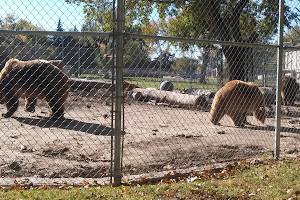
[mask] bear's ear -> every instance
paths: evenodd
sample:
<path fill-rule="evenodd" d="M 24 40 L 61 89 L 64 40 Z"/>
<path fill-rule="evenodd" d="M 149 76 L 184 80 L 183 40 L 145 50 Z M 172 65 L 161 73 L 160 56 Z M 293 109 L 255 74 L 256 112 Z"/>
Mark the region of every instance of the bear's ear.
<path fill-rule="evenodd" d="M 264 110 L 264 107 L 260 107 L 259 110 L 262 111 Z"/>
<path fill-rule="evenodd" d="M 11 63 L 11 67 L 13 68 L 17 68 L 18 64 L 18 61 L 14 61 L 16 62 Z"/>

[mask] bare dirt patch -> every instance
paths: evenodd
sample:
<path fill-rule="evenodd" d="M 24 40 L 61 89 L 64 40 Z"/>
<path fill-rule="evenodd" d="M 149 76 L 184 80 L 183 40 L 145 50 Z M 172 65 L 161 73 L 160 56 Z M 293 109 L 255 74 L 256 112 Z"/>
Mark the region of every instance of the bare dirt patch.
<path fill-rule="evenodd" d="M 28 177 L 41 178 L 101 178 L 110 176 L 111 156 L 111 141 L 113 133 L 111 126 L 111 104 L 110 95 L 105 89 L 101 92 L 97 91 L 87 92 L 79 91 L 71 93 L 66 111 L 66 120 L 53 122 L 49 120 L 48 115 L 49 110 L 44 102 L 40 102 L 35 113 L 24 112 L 24 103 L 20 102 L 20 107 L 13 117 L 8 119 L 0 118 L 1 127 L 0 136 L 0 172 L 2 178 Z M 222 163 L 256 157 L 273 150 L 274 142 L 274 117 L 270 115 L 265 124 L 261 124 L 250 115 L 247 120 L 252 124 L 242 128 L 234 127 L 230 119 L 225 117 L 221 122 L 221 126 L 215 126 L 209 120 L 209 112 L 179 108 L 174 108 L 133 101 L 127 99 L 124 107 L 125 115 L 125 127 L 123 162 L 123 171 L 125 176 L 147 174 L 154 175 L 159 172 L 171 170 L 200 169 Z M 299 107 L 284 107 L 282 109 L 282 123 L 281 152 L 290 154 L 298 153 L 300 142 L 300 132 Z M 6 112 L 3 104 L 0 108 L 0 112 Z"/>

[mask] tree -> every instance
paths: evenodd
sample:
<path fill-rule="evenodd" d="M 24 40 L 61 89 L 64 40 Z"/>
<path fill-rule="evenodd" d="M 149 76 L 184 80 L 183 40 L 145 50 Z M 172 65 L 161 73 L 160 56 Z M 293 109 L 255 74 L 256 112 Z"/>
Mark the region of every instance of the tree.
<path fill-rule="evenodd" d="M 26 59 L 41 58 L 46 59 L 50 54 L 51 48 L 48 48 L 48 45 L 50 45 L 51 41 L 47 36 L 27 35 L 22 35 L 19 34 L 15 35 L 0 35 L 0 70 L 4 66 L 5 62 L 10 58 Z M 13 15 L 8 15 L 0 20 L 0 29 L 13 30 L 44 30 L 39 27 L 34 25 L 26 19 L 19 19 Z M 47 48 L 42 50 L 43 45 L 47 45 Z"/>
<path fill-rule="evenodd" d="M 62 47 L 63 43 L 65 39 L 65 37 L 64 36 L 60 36 L 55 35 L 52 39 L 53 39 L 53 45 L 57 47 Z M 56 31 L 63 32 L 64 30 L 62 26 L 62 23 L 60 17 L 57 25 Z"/>
<path fill-rule="evenodd" d="M 205 80 L 206 72 L 209 62 L 210 53 L 210 49 L 206 48 L 204 48 L 204 51 L 202 55 L 203 59 L 201 60 L 203 60 L 201 69 L 199 83 L 203 84 L 206 83 Z"/>
<path fill-rule="evenodd" d="M 163 0 L 147 0 L 143 1 L 125 0 L 126 20 L 125 26 L 129 27 L 134 24 L 140 24 L 140 26 L 147 26 L 153 17 L 154 10 L 157 9 L 160 21 L 159 26 L 160 29 L 159 34 L 179 37 L 202 39 L 209 39 L 233 42 L 241 42 L 254 43 L 260 41 L 266 41 L 277 33 L 278 11 L 278 1 L 272 0 L 230 0 L 226 1 L 222 0 Z M 84 11 L 88 19 L 96 22 L 102 31 L 111 31 L 114 24 L 112 20 L 112 14 L 111 10 L 113 6 L 111 1 L 105 0 L 66 0 L 67 2 L 80 3 L 84 3 Z M 231 45 L 222 45 L 222 49 L 228 63 L 229 79 L 235 79 L 246 80 L 248 63 L 247 55 L 250 51 L 249 48 Z M 298 15 L 292 11 L 289 6 L 285 6 L 285 17 L 284 22 L 288 27 Z"/>
<path fill-rule="evenodd" d="M 147 50 L 144 47 L 142 42 L 138 40 L 128 40 L 125 45 L 124 48 L 124 63 L 125 67 L 132 68 L 142 68 L 147 66 L 145 64 L 150 62 L 149 54 Z"/>
<path fill-rule="evenodd" d="M 252 1 L 248 0 L 230 1 L 203 0 L 199 1 L 176 1 L 172 4 L 175 9 L 165 5 L 160 5 L 160 12 L 163 16 L 167 14 L 172 17 L 168 20 L 168 34 L 173 36 L 193 38 L 198 38 L 219 40 L 223 41 L 252 43 L 268 39 L 277 32 L 277 23 L 278 19 L 276 14 L 278 9 L 278 1 Z M 236 79 L 247 80 L 247 72 L 249 59 L 247 59 L 251 48 L 227 45 L 223 45 L 222 48 L 224 54 L 227 60 L 230 80 Z M 289 12 L 289 8 L 286 7 L 287 12 L 285 22 L 286 24 L 295 17 Z"/>
<path fill-rule="evenodd" d="M 172 69 L 179 72 L 180 74 L 191 75 L 194 73 L 199 66 L 199 61 L 196 59 L 192 59 L 187 57 L 184 57 L 180 58 L 174 59 L 174 62 L 172 66 Z"/>
<path fill-rule="evenodd" d="M 170 53 L 169 51 L 165 51 L 163 52 L 159 52 L 161 53 L 157 56 L 159 57 L 154 58 L 153 62 L 155 63 L 155 68 L 159 68 L 164 71 L 170 70 L 173 63 L 173 60 L 175 55 Z"/>
<path fill-rule="evenodd" d="M 59 19 L 56 31 L 64 31 L 63 27 L 62 26 L 61 20 L 59 17 Z"/>
<path fill-rule="evenodd" d="M 284 42 L 290 42 L 292 46 L 295 45 L 300 44 L 300 29 L 299 25 L 294 25 L 296 26 L 292 27 L 292 29 L 285 34 L 284 38 Z"/>
<path fill-rule="evenodd" d="M 24 19 L 18 19 L 13 15 L 8 14 L 4 19 L 0 20 L 0 27 L 1 29 L 12 30 L 43 30 L 43 29 L 34 25 L 30 22 Z M 37 42 L 37 43 L 42 44 L 47 43 L 49 39 L 45 36 L 35 36 L 17 35 L 13 35 L 9 36 L 5 35 L 6 36 L 0 36 L 0 41 L 2 45 L 6 44 L 10 44 L 10 45 L 14 44 L 23 45 L 30 45 Z"/>

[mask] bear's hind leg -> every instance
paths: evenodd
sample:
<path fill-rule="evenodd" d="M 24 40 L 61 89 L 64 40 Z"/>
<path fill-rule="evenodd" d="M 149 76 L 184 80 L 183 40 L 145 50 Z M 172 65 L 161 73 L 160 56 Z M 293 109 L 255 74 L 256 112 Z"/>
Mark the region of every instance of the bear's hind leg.
<path fill-rule="evenodd" d="M 26 97 L 25 98 L 25 111 L 28 112 L 33 112 L 31 113 L 35 112 L 35 107 L 37 102 L 36 98 Z"/>
<path fill-rule="evenodd" d="M 60 119 L 64 118 L 64 109 L 62 104 L 60 100 L 56 96 L 52 96 L 54 97 L 47 98 L 47 100 L 52 112 L 50 113 L 51 119 L 57 120 L 55 119 Z"/>
<path fill-rule="evenodd" d="M 51 120 L 56 120 L 64 118 L 64 111 L 63 104 L 61 101 L 62 97 L 59 93 L 57 89 L 50 84 L 46 84 L 44 83 L 39 86 L 44 88 L 41 91 L 41 93 L 46 97 L 45 98 L 51 110 L 50 117 Z"/>

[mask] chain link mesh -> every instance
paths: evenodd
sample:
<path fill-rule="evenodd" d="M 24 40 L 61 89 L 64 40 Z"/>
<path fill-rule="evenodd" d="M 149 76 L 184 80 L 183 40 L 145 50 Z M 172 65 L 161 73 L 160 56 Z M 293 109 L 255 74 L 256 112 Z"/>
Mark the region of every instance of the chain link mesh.
<path fill-rule="evenodd" d="M 125 0 L 123 73 L 124 89 L 123 115 L 124 133 L 123 139 L 122 174 L 125 179 L 162 176 L 171 171 L 181 173 L 223 166 L 229 162 L 254 158 L 273 151 L 274 142 L 277 68 L 278 2 L 260 1 L 182 1 L 139 1 Z M 89 1 L 82 0 L 50 1 L 44 2 L 23 0 L 19 1 L 0 1 L 0 34 L 0 66 L 2 70 L 0 75 L 1 103 L 0 109 L 3 114 L 16 108 L 15 102 L 19 101 L 19 109 L 0 119 L 1 127 L 0 171 L 3 184 L 12 184 L 14 180 L 39 184 L 87 184 L 102 184 L 108 182 L 113 166 L 113 147 L 115 100 L 115 42 L 114 38 L 116 2 L 111 0 Z M 299 135 L 299 103 L 298 95 L 300 42 L 299 11 L 294 1 L 285 1 L 286 11 L 284 34 L 284 53 L 281 118 L 281 152 L 287 154 L 297 153 Z M 48 115 L 63 103 L 65 118 L 56 120 Z M 30 62 L 24 67 L 20 61 L 9 69 L 7 61 L 12 58 Z M 57 77 L 67 76 L 70 87 L 66 89 L 59 84 L 61 79 Z M 63 90 L 70 90 L 65 103 L 58 99 L 64 96 Z"/>

